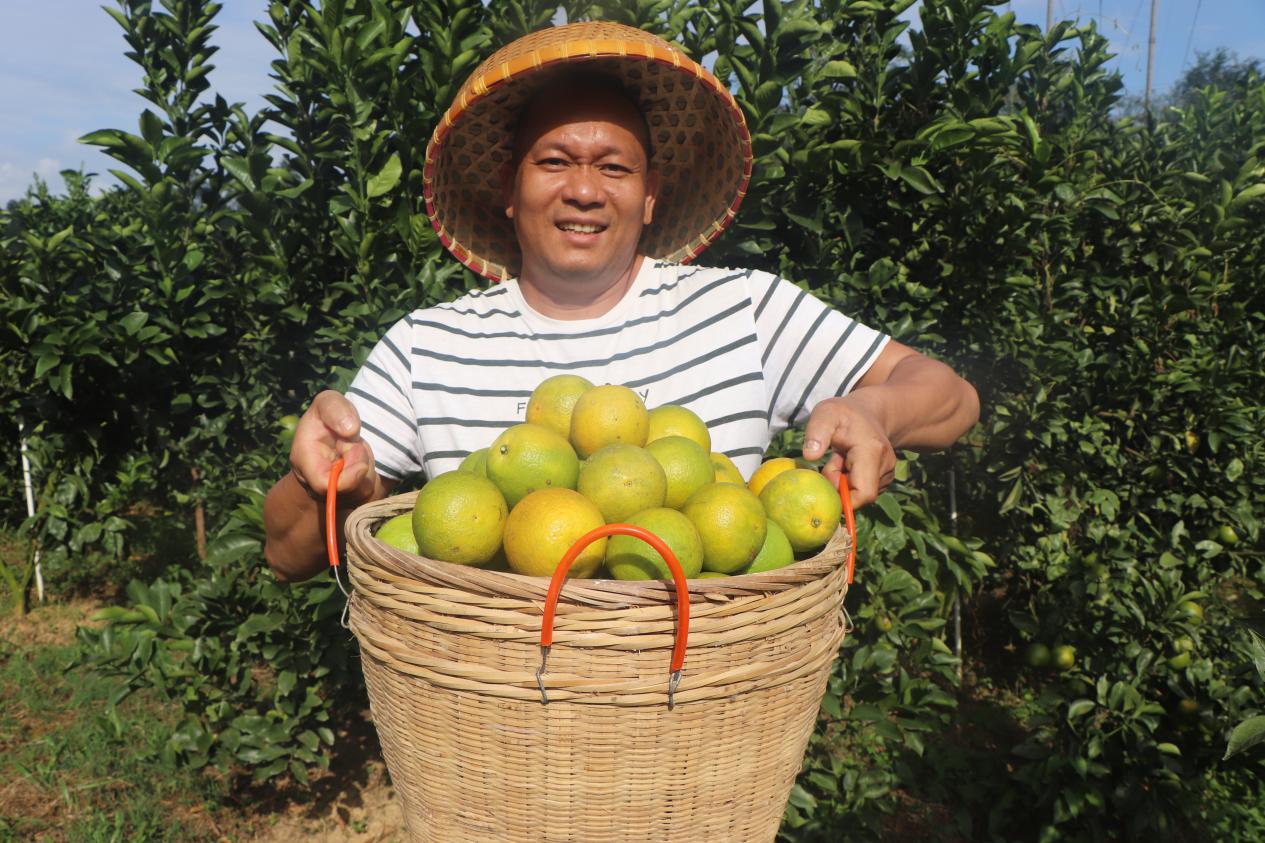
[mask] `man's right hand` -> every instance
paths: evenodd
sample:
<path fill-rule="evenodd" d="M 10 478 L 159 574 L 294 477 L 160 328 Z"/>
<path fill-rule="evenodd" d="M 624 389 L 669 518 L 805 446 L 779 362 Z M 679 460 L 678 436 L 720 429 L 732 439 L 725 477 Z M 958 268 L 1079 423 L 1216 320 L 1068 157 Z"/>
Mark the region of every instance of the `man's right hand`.
<path fill-rule="evenodd" d="M 325 499 L 330 471 L 335 461 L 341 457 L 345 463 L 338 482 L 340 532 L 342 520 L 355 506 L 387 496 L 395 484 L 382 479 L 376 470 L 372 450 L 360 437 L 361 423 L 355 407 L 342 395 L 334 391 L 324 391 L 316 397 L 297 425 L 290 453 L 291 471 L 272 487 L 265 500 L 263 512 L 266 535 L 265 558 L 280 581 L 301 581 L 316 575 L 327 565 L 323 528 Z"/>
<path fill-rule="evenodd" d="M 379 480 L 370 446 L 360 438 L 360 420 L 357 410 L 343 395 L 333 390 L 327 390 L 318 394 L 300 420 L 295 431 L 290 456 L 292 472 L 302 487 L 316 500 L 324 501 L 327 490 L 330 471 L 336 459 L 343 458 L 344 466 L 338 481 L 339 501 L 355 506 L 376 497 L 379 490 Z"/>

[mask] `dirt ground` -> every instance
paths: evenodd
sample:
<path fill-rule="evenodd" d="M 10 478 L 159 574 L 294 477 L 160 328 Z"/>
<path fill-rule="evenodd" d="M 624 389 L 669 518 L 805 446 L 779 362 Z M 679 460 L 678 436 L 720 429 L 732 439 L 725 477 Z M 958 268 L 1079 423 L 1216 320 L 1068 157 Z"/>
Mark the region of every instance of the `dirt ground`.
<path fill-rule="evenodd" d="M 232 789 L 227 800 L 217 805 L 191 798 L 168 806 L 185 828 L 198 831 L 198 838 L 226 843 L 311 841 L 321 843 L 406 843 L 401 807 L 388 776 L 368 710 L 337 729 L 329 770 L 312 769 L 307 786 L 291 780 Z M 45 648 L 65 647 L 73 644 L 77 626 L 97 626 L 89 618 L 102 604 L 94 599 L 82 599 L 36 607 L 25 617 L 5 616 L 0 624 L 0 647 L 29 653 Z M 75 814 L 27 778 L 19 776 L 0 784 L 0 839 L 6 839 L 4 820 L 22 818 L 44 831 L 35 832 L 35 840 L 58 841 L 65 839 L 64 830 Z M 77 717 L 92 716 L 92 712 L 61 711 L 57 723 L 44 716 L 35 719 L 32 712 L 10 711 L 12 738 L 27 741 L 69 729 Z M 119 781 L 116 789 L 124 799 L 134 782 Z M 147 834 L 123 839 L 151 839 Z"/>

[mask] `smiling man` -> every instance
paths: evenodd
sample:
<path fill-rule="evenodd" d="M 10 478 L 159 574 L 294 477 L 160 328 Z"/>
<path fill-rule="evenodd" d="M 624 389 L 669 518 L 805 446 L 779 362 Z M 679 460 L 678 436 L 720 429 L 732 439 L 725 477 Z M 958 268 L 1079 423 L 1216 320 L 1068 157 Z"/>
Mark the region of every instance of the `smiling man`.
<path fill-rule="evenodd" d="M 749 134 L 730 92 L 711 75 L 667 43 L 639 31 L 607 24 L 576 24 L 552 30 L 550 42 L 523 55 L 511 44 L 479 67 L 461 91 L 426 149 L 426 206 L 442 242 L 463 263 L 499 284 L 411 314 L 387 331 L 344 396 L 332 390 L 318 394 L 295 430 L 290 472 L 273 487 L 265 504 L 268 563 L 281 580 L 304 579 L 323 568 L 322 502 L 331 465 L 339 456 L 347 460 L 338 489 L 343 511 L 384 496 L 406 475 L 443 473 L 522 418 L 532 389 L 546 377 L 565 372 L 632 387 L 651 406 L 686 405 L 707 422 L 715 450 L 727 454 L 749 477 L 775 434 L 792 426 L 805 426 L 804 456 L 812 461 L 832 451 L 825 472 L 835 475 L 846 461 L 855 504 L 871 502 L 892 479 L 896 448 L 946 448 L 978 419 L 976 391 L 947 367 L 838 312 L 789 281 L 756 270 L 689 265 L 733 219 L 752 167 Z"/>

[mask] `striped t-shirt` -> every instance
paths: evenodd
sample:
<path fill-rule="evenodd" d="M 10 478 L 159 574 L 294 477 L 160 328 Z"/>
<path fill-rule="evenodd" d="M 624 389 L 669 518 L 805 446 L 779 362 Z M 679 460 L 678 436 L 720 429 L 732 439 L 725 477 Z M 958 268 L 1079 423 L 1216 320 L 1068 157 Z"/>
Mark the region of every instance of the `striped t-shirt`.
<path fill-rule="evenodd" d="M 455 468 L 470 452 L 489 445 L 501 431 L 524 420 L 526 404 L 534 388 L 547 377 L 564 373 L 579 374 L 595 384 L 623 384 L 635 390 L 649 408 L 667 404 L 686 406 L 707 422 L 714 451 L 727 454 L 746 477 L 756 469 L 773 436 L 791 426 L 802 426 L 819 400 L 848 393 L 878 356 L 888 337 L 832 309 L 793 283 L 764 272 L 677 265 L 646 258 L 627 294 L 607 313 L 594 319 L 556 320 L 529 308 L 514 279 L 468 294 L 455 301 L 415 311 L 394 325 L 372 351 L 347 393 L 361 416 L 363 438 L 371 446 L 380 475 L 393 480 L 420 473 L 433 476 Z"/>

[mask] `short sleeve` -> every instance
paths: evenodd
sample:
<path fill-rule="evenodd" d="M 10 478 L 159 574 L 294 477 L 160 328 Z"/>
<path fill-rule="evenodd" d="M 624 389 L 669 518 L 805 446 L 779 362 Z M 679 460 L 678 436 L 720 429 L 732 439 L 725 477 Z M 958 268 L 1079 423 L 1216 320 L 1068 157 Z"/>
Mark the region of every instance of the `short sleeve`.
<path fill-rule="evenodd" d="M 890 337 L 836 310 L 793 283 L 765 272 L 754 272 L 749 280 L 768 400 L 770 434 L 774 435 L 788 428 L 802 426 L 817 403 L 827 398 L 846 395 L 872 366 Z"/>
<path fill-rule="evenodd" d="M 412 326 L 407 318 L 394 325 L 374 348 L 349 387 L 347 397 L 356 408 L 361 418 L 362 436 L 373 452 L 378 473 L 386 479 L 396 480 L 422 472 L 423 459 L 412 397 L 412 370 L 409 354 L 412 348 Z"/>

